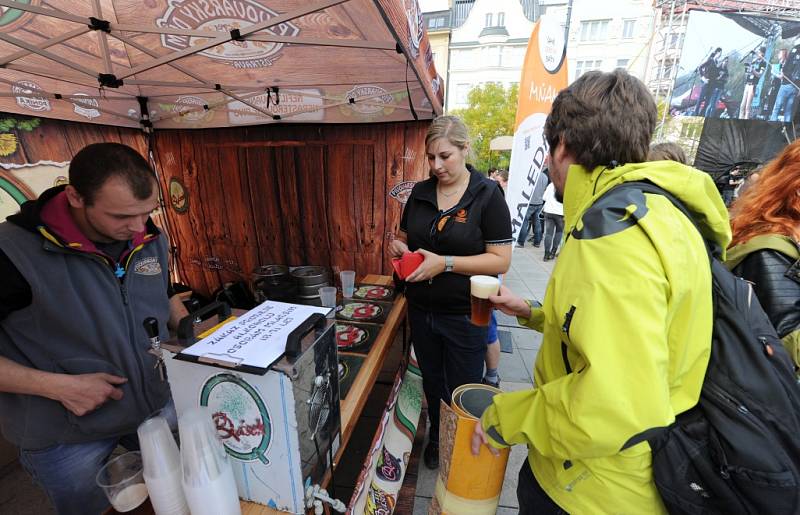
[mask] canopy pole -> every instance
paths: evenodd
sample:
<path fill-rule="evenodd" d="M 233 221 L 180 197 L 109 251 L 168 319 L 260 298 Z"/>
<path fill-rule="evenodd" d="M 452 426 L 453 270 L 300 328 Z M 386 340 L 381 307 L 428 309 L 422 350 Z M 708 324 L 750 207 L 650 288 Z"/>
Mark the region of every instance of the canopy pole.
<path fill-rule="evenodd" d="M 46 40 L 35 46 L 42 50 L 67 41 L 81 35 L 88 33 L 89 31 L 88 27 L 80 28 Z M 0 58 L 0 67 L 1 67 L 13 61 L 20 59 L 29 55 L 34 52 L 26 50 L 21 50 L 10 55 Z"/>

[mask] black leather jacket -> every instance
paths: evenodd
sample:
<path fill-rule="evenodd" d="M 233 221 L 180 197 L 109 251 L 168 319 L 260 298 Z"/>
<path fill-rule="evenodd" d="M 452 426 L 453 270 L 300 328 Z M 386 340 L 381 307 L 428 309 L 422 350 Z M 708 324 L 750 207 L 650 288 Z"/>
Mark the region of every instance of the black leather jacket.
<path fill-rule="evenodd" d="M 800 329 L 800 260 L 795 260 L 775 250 L 763 249 L 751 253 L 732 270 L 735 274 L 753 283 L 755 292 L 762 306 L 769 317 L 778 334 L 781 339 L 793 331 Z"/>

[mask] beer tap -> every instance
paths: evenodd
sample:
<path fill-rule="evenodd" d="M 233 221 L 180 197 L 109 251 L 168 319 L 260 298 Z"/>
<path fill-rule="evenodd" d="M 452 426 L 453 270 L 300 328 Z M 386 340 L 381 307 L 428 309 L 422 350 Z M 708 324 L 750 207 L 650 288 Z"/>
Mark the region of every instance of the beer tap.
<path fill-rule="evenodd" d="M 156 357 L 156 363 L 154 367 L 158 369 L 159 377 L 163 382 L 166 378 L 166 372 L 159 334 L 159 324 L 157 319 L 153 317 L 148 317 L 142 322 L 149 339 L 151 348 L 147 351 Z"/>

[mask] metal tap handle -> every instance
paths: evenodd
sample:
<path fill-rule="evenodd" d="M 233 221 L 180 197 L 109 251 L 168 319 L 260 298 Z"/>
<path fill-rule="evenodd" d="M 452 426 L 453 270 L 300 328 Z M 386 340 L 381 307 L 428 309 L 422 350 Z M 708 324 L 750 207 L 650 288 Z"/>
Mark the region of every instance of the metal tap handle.
<path fill-rule="evenodd" d="M 144 328 L 148 336 L 151 340 L 159 338 L 159 327 L 158 320 L 153 317 L 147 317 L 143 322 Z"/>

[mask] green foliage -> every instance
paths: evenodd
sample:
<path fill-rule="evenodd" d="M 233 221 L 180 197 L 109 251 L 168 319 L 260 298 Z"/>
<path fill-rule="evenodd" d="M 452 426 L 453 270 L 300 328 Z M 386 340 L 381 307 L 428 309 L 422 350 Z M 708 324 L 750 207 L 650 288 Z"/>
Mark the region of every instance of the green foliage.
<path fill-rule="evenodd" d="M 508 169 L 510 158 L 510 151 L 489 151 L 489 144 L 492 139 L 498 136 L 513 135 L 518 96 L 518 84 L 506 89 L 501 84 L 493 83 L 489 83 L 473 88 L 468 95 L 469 108 L 454 110 L 450 114 L 460 117 L 465 123 L 470 132 L 472 148 L 472 164 L 479 170 L 484 172 L 491 166 Z"/>
<path fill-rule="evenodd" d="M 39 118 L 28 118 L 24 119 L 10 118 L 2 118 L 0 121 L 0 132 L 8 132 L 15 128 L 19 130 L 28 132 L 32 131 L 40 125 L 41 121 Z"/>

